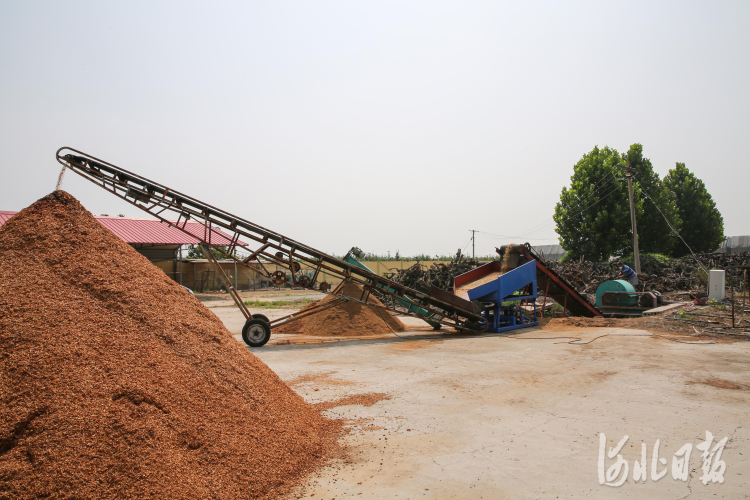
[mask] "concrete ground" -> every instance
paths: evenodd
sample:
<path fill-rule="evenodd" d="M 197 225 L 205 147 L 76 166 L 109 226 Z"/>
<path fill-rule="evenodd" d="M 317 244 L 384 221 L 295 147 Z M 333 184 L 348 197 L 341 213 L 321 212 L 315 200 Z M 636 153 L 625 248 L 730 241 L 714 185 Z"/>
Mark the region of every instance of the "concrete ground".
<path fill-rule="evenodd" d="M 442 335 L 422 330 L 389 337 L 328 343 L 286 344 L 276 335 L 266 347 L 251 350 L 309 402 L 329 401 L 354 394 L 383 393 L 385 398 L 369 407 L 358 405 L 339 406 L 326 411 L 331 417 L 348 419 L 349 433 L 341 440 L 346 447 L 344 456 L 316 473 L 294 497 L 317 498 L 425 498 L 429 499 L 500 498 L 750 498 L 750 342 L 704 345 L 677 343 L 633 329 L 595 328 L 555 331 L 529 327 L 516 337 L 487 334 L 480 336 Z M 598 468 L 600 433 L 606 435 L 606 452 L 628 435 L 620 454 L 627 463 L 627 481 L 618 488 L 600 484 Z M 714 434 L 712 449 L 721 438 L 729 438 L 720 459 L 726 464 L 722 482 L 702 484 L 701 452 L 695 447 L 706 439 L 706 430 Z M 687 481 L 672 478 L 675 452 L 688 442 L 692 444 Z M 238 338 L 242 323 L 235 308 L 213 309 Z M 641 461 L 641 444 L 645 442 L 648 479 L 636 482 L 633 478 L 635 460 Z M 656 440 L 660 441 L 657 472 L 668 471 L 657 482 L 652 476 L 652 454 Z M 585 342 L 606 334 L 589 344 L 571 345 L 568 338 L 534 339 L 538 337 L 576 337 Z M 618 460 L 604 456 L 603 474 Z M 410 327 L 418 328 L 420 320 L 409 320 Z M 264 310 L 271 317 L 284 311 Z"/>

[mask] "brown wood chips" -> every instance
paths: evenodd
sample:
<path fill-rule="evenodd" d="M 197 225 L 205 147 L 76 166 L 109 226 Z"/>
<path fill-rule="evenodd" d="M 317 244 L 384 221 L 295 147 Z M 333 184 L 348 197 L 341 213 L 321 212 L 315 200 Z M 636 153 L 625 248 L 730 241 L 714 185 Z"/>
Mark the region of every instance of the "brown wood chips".
<path fill-rule="evenodd" d="M 104 228 L 71 195 L 58 190 L 14 216 L 0 230 L 0 498 L 130 498 L 213 499 L 270 498 L 286 492 L 326 459 L 335 447 L 337 424 L 322 417 L 234 338 L 208 309 L 115 235 Z"/>
<path fill-rule="evenodd" d="M 300 334 L 314 336 L 338 336 L 347 337 L 384 335 L 406 330 L 403 324 L 398 318 L 392 316 L 392 312 L 381 307 L 371 307 L 352 301 L 348 301 L 288 324 L 275 328 L 272 332 L 287 334 Z M 347 283 L 342 286 L 344 295 L 355 298 L 360 298 L 363 291 L 362 287 L 351 283 Z M 335 296 L 329 295 L 319 302 L 315 302 L 309 305 L 303 310 L 335 300 Z M 371 294 L 366 302 L 381 305 L 383 304 Z"/>

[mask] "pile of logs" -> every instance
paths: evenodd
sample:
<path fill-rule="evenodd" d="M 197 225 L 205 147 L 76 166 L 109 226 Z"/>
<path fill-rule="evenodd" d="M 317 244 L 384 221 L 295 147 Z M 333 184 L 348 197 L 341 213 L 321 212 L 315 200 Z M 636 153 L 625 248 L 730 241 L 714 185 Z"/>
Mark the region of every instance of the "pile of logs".
<path fill-rule="evenodd" d="M 457 276 L 472 270 L 487 262 L 481 262 L 471 259 L 464 259 L 460 252 L 450 262 L 435 262 L 429 268 L 423 265 L 418 262 L 407 269 L 390 269 L 394 271 L 386 276 L 396 282 L 411 288 L 417 288 L 418 283 L 422 287 L 427 287 L 432 286 L 446 290 L 453 290 L 453 279 Z"/>
<path fill-rule="evenodd" d="M 707 277 L 705 273 L 692 256 L 664 261 L 644 254 L 641 258 L 641 269 L 639 290 L 657 290 L 664 293 L 705 289 Z M 422 286 L 433 286 L 446 290 L 453 290 L 453 278 L 486 263 L 464 258 L 459 252 L 451 262 L 435 262 L 430 267 L 417 263 L 406 269 L 392 269 L 387 277 L 410 288 L 417 288 L 418 284 Z M 615 261 L 614 263 L 578 260 L 563 263 L 548 261 L 546 265 L 564 279 L 580 293 L 594 294 L 601 283 L 608 280 L 618 279 L 620 262 L 634 268 L 632 260 Z M 697 257 L 706 269 L 721 269 L 728 270 L 735 266 L 750 266 L 750 254 L 698 254 Z M 743 277 L 739 271 L 734 277 L 735 286 L 739 287 Z M 731 273 L 727 272 L 727 279 L 733 278 Z"/>
<path fill-rule="evenodd" d="M 692 290 L 705 289 L 707 276 L 692 256 L 663 261 L 644 254 L 641 258 L 641 269 L 639 289 L 648 290 L 657 290 L 663 293 Z M 549 261 L 545 264 L 567 281 L 580 293 L 594 293 L 602 282 L 617 278 L 619 273 L 619 263 L 623 262 L 629 266 L 634 267 L 632 260 L 617 261 L 613 263 L 599 263 L 580 260 L 562 263 Z M 720 269 L 729 270 L 732 266 L 750 265 L 750 254 L 698 254 L 697 257 L 706 269 Z M 737 286 L 742 278 L 739 272 L 734 278 Z M 726 279 L 730 278 L 729 272 Z"/>

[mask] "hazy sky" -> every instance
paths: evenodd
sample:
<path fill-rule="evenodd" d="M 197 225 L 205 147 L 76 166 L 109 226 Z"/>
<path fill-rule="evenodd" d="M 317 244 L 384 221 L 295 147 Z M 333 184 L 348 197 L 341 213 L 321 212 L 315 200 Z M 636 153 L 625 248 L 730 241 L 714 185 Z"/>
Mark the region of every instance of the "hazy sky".
<path fill-rule="evenodd" d="M 725 234 L 749 234 L 750 167 L 745 151 L 750 133 L 750 1 L 600 2 L 400 1 L 274 2 L 66 2 L 0 1 L 0 210 L 20 210 L 53 190 L 60 168 L 53 155 L 61 145 L 79 149 L 317 248 L 340 254 L 355 244 L 365 251 L 446 254 L 467 245 L 471 228 L 507 237 L 477 236 L 477 253 L 485 255 L 504 242 L 557 243 L 551 216 L 563 185 L 568 185 L 574 164 L 597 144 L 623 151 L 638 141 L 662 177 L 679 160 L 704 180 L 725 219 Z M 93 212 L 142 217 L 147 215 L 70 172 L 62 186 Z"/>

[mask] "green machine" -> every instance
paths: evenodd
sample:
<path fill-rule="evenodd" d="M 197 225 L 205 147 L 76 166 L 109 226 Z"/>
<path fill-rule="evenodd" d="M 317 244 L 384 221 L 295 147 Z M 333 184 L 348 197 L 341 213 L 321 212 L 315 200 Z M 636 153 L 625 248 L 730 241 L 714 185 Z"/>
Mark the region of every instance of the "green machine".
<path fill-rule="evenodd" d="M 596 294 L 596 308 L 603 313 L 623 315 L 640 315 L 643 311 L 655 308 L 663 301 L 660 293 L 655 291 L 647 292 L 637 292 L 629 282 L 622 280 L 611 280 L 603 282 L 597 289 Z"/>
<path fill-rule="evenodd" d="M 424 309 L 418 307 L 405 301 L 401 300 L 396 297 L 395 300 L 402 306 L 408 309 L 410 313 L 415 313 L 420 316 L 435 330 L 439 330 L 442 326 L 439 322 L 431 321 L 428 318 L 432 317 L 432 313 Z M 352 247 L 342 260 L 368 271 L 373 272 L 356 258 L 362 258 L 365 254 L 357 247 Z M 382 284 L 378 283 L 376 287 L 383 288 Z"/>

